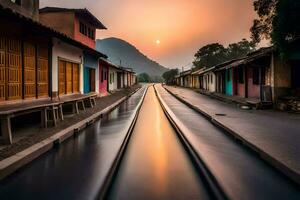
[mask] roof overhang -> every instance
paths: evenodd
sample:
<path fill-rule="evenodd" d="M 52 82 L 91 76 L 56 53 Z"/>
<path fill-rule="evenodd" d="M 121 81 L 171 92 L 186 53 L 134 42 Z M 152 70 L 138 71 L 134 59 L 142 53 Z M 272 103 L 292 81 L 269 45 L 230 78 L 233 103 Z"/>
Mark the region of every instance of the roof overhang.
<path fill-rule="evenodd" d="M 31 27 L 48 36 L 48 37 L 57 38 L 67 43 L 82 49 L 83 51 L 99 57 L 107 58 L 108 57 L 104 54 L 82 43 L 71 38 L 65 34 L 57 31 L 52 28 L 33 20 L 33 19 L 24 16 L 16 12 L 9 8 L 4 8 L 0 3 L 0 16 L 6 16 L 12 19 L 14 19 L 19 23 L 23 23 L 21 24 L 25 27 Z"/>
<path fill-rule="evenodd" d="M 76 16 L 80 17 L 80 18 L 84 19 L 88 22 L 93 26 L 98 29 L 107 29 L 100 21 L 100 20 L 93 15 L 89 10 L 85 8 L 83 9 L 69 8 L 51 7 L 44 7 L 39 10 L 40 13 L 46 13 L 63 12 L 72 12 L 76 14 Z"/>

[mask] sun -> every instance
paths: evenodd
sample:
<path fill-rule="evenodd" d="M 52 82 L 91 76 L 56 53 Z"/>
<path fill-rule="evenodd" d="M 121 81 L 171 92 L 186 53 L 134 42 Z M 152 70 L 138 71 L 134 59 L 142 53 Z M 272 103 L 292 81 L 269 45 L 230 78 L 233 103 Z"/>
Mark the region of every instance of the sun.
<path fill-rule="evenodd" d="M 160 45 L 161 41 L 157 39 L 156 41 L 156 45 Z"/>

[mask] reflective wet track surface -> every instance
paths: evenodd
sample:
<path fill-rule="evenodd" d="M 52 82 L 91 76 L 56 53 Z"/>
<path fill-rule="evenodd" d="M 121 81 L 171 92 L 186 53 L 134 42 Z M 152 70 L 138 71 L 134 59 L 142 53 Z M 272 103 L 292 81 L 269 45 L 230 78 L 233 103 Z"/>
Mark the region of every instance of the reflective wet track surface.
<path fill-rule="evenodd" d="M 224 132 L 217 128 L 208 120 L 187 106 L 182 103 L 170 94 L 160 85 L 156 85 L 156 88 L 161 97 L 171 111 L 185 128 L 185 136 L 200 157 L 207 166 L 219 184 L 230 199 L 300 199 L 300 188 L 290 181 L 283 175 L 260 159 L 259 156 L 253 153 L 233 138 L 229 136 Z"/>
<path fill-rule="evenodd" d="M 120 166 L 114 179 L 107 198 L 110 199 L 196 199 L 209 199 L 210 195 L 206 187 L 192 163 L 184 148 L 178 139 L 174 130 L 165 115 L 155 95 L 154 88 L 150 86 L 146 96 L 134 129 L 131 138 Z"/>
<path fill-rule="evenodd" d="M 138 105 L 141 101 L 146 88 L 144 87 L 110 113 L 84 130 L 74 138 L 68 140 L 55 149 L 47 153 L 0 182 L 0 199 L 98 199 L 99 190 L 102 186 L 129 128 Z M 190 157 L 167 118 L 154 92 L 154 87 L 150 86 L 147 92 L 127 146 L 113 177 L 109 183 L 109 187 L 105 199 L 214 199 L 201 173 L 192 161 Z M 180 102 L 166 91 L 161 85 L 156 85 L 157 92 L 169 110 L 185 130 L 184 134 L 196 153 L 206 165 L 228 197 L 232 199 L 300 199 L 300 191 L 298 187 L 242 145 L 214 126 L 205 118 Z"/>
<path fill-rule="evenodd" d="M 56 149 L 52 150 L 16 172 L 6 179 L 0 182 L 0 200 L 24 199 L 28 200 L 37 199 L 39 200 L 44 199 L 54 200 L 64 199 L 81 200 L 97 198 L 100 188 L 126 134 L 132 120 L 134 112 L 143 95 L 145 87 L 136 93 L 114 110 L 102 119 L 96 122 L 87 128 L 74 139 L 69 139 Z"/>

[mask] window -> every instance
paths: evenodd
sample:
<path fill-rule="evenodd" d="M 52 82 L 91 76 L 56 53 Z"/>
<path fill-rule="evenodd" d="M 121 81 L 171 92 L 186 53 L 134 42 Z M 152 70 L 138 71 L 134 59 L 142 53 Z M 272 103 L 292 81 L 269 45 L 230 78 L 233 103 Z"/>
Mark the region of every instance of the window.
<path fill-rule="evenodd" d="M 86 35 L 85 28 L 86 28 L 85 23 L 84 25 L 81 21 L 80 24 L 80 28 L 79 26 L 80 30 L 79 29 L 80 33 L 84 34 L 85 35 Z"/>
<path fill-rule="evenodd" d="M 89 27 L 85 24 L 83 22 L 79 22 L 79 29 L 80 33 L 81 33 L 86 36 L 89 37 L 89 38 L 94 40 L 95 38 L 95 30 L 93 28 Z"/>
<path fill-rule="evenodd" d="M 238 67 L 237 72 L 238 70 L 238 83 L 243 84 L 244 82 L 244 68 L 242 67 Z"/>
<path fill-rule="evenodd" d="M 259 68 L 253 68 L 253 84 L 255 85 L 259 85 Z"/>

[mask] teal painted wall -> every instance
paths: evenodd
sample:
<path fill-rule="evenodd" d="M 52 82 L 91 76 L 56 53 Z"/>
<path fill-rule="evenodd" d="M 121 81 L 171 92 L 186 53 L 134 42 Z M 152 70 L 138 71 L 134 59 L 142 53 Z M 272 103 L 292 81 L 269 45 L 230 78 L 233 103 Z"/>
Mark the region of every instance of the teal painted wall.
<path fill-rule="evenodd" d="M 84 53 L 84 59 L 83 63 L 84 67 L 84 93 L 86 94 L 90 92 L 90 78 L 89 69 L 92 68 L 97 69 L 99 66 L 98 61 L 98 57 L 93 56 L 88 54 L 89 53 Z"/>
<path fill-rule="evenodd" d="M 89 77 L 89 68 L 88 67 L 84 67 L 84 93 L 86 94 L 90 92 L 90 88 L 89 79 L 90 75 Z"/>
<path fill-rule="evenodd" d="M 227 69 L 225 74 L 226 76 L 225 86 L 226 88 L 226 95 L 233 95 L 233 86 L 232 82 L 233 84 L 232 80 L 233 82 L 232 77 L 233 79 L 232 74 L 232 69 Z"/>

